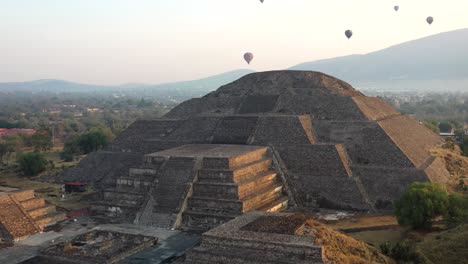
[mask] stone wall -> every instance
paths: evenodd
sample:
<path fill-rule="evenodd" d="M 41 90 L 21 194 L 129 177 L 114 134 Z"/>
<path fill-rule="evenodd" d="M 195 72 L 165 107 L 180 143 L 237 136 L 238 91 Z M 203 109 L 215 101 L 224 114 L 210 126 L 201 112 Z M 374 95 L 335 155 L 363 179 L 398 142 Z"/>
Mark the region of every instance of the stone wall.
<path fill-rule="evenodd" d="M 436 134 L 415 120 L 407 116 L 395 116 L 378 122 L 378 123 L 392 140 L 406 155 L 412 162 L 415 167 L 419 167 L 429 158 L 431 149 L 438 145 L 443 143 L 441 138 Z"/>
<path fill-rule="evenodd" d="M 237 96 L 229 97 L 208 97 L 206 96 L 202 98 L 197 98 L 191 99 L 182 103 L 176 107 L 164 116 L 166 118 L 180 118 L 184 119 L 192 117 L 198 115 L 216 115 L 235 114 L 241 103 L 243 98 Z"/>
<path fill-rule="evenodd" d="M 223 119 L 215 130 L 214 135 L 212 142 L 214 144 L 248 144 L 248 140 L 254 132 L 257 125 L 258 116 L 227 116 L 223 118 Z"/>
<path fill-rule="evenodd" d="M 400 197 L 403 192 L 414 182 L 427 182 L 429 179 L 422 170 L 413 168 L 403 169 L 378 167 L 360 166 L 353 166 L 352 170 L 355 175 L 360 178 L 365 187 L 370 198 L 376 209 L 381 210 L 391 210 L 393 202 Z"/>
<path fill-rule="evenodd" d="M 394 143 L 391 138 L 387 135 L 383 129 L 373 122 L 343 122 L 331 121 L 327 122 L 321 121 L 314 126 L 317 132 L 319 142 L 328 142 L 338 144 L 345 144 L 349 156 L 354 164 L 374 166 L 409 167 L 415 167 L 412 163 Z"/>
<path fill-rule="evenodd" d="M 257 125 L 253 138 L 253 142 L 250 144 L 263 146 L 274 145 L 276 146 L 302 144 L 312 144 L 310 131 L 306 131 L 298 116 L 288 116 L 276 115 L 274 116 L 260 116 Z M 307 124 L 306 120 L 303 121 Z"/>
<path fill-rule="evenodd" d="M 368 210 L 369 209 L 353 178 L 349 176 L 335 145 L 302 145 L 304 146 L 284 147 L 276 148 L 280 154 L 281 158 L 287 169 L 286 174 L 292 182 L 296 201 L 304 206 L 320 206 L 330 208 Z"/>
<path fill-rule="evenodd" d="M 392 116 L 401 115 L 397 110 L 390 105 L 386 103 L 380 99 L 375 97 L 357 96 L 352 98 L 356 104 L 364 115 L 366 116 L 368 120 L 375 121 L 390 117 Z"/>
<path fill-rule="evenodd" d="M 246 97 L 245 98 L 242 103 L 238 112 L 238 114 L 261 113 L 273 112 L 274 109 L 277 103 L 278 97 L 278 95 L 250 95 Z"/>

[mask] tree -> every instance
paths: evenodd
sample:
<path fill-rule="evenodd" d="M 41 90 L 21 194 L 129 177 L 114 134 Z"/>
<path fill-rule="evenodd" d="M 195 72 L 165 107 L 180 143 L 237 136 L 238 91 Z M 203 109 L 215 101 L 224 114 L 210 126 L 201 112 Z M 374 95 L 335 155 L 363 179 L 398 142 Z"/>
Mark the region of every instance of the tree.
<path fill-rule="evenodd" d="M 80 136 L 77 141 L 77 144 L 83 152 L 85 154 L 87 154 L 91 152 L 96 151 L 99 149 L 108 145 L 109 141 L 105 134 L 103 130 L 95 130 Z"/>
<path fill-rule="evenodd" d="M 430 228 L 432 225 L 432 220 L 440 216 L 446 216 L 449 200 L 447 191 L 439 185 L 432 183 L 425 183 L 415 182 L 403 193 L 402 197 L 395 202 L 395 212 L 399 224 L 410 226 L 415 229 L 424 228 Z"/>
<path fill-rule="evenodd" d="M 425 126 L 434 132 L 438 134 L 440 133 L 439 127 L 437 125 L 434 121 L 429 120 L 425 120 L 423 123 Z"/>
<path fill-rule="evenodd" d="M 448 133 L 452 131 L 452 125 L 448 122 L 441 122 L 441 124 L 440 122 L 438 126 L 440 131 L 441 132 Z"/>
<path fill-rule="evenodd" d="M 38 174 L 42 172 L 46 169 L 48 162 L 42 153 L 25 153 L 25 154 L 21 154 L 18 158 L 18 163 L 20 168 L 24 175 L 31 176 L 37 175 Z"/>
<path fill-rule="evenodd" d="M 461 147 L 463 151 L 463 155 L 468 157 L 468 136 L 466 137 L 465 137 L 462 143 Z"/>
<path fill-rule="evenodd" d="M 6 143 L 2 142 L 0 142 L 0 164 L 3 164 L 4 157 L 6 157 L 8 153 L 8 147 Z"/>
<path fill-rule="evenodd" d="M 51 132 L 47 130 L 40 130 L 35 133 L 31 138 L 31 142 L 33 147 L 36 152 L 45 151 L 52 149 L 53 145 Z"/>
<path fill-rule="evenodd" d="M 450 195 L 448 201 L 448 205 L 447 212 L 445 218 L 447 225 L 452 227 L 465 222 L 468 220 L 468 197 L 458 194 L 455 193 Z"/>

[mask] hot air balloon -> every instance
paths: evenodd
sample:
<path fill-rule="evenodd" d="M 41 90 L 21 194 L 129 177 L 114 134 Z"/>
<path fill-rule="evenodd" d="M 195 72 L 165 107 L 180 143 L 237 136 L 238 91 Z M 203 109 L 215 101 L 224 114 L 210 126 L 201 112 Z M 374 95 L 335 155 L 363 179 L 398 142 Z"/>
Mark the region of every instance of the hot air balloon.
<path fill-rule="evenodd" d="M 260 0 L 261 3 L 265 2 L 263 1 L 265 0 Z"/>
<path fill-rule="evenodd" d="M 429 25 L 431 25 L 433 23 L 434 19 L 432 16 L 429 16 L 429 18 L 428 16 L 426 20 Z"/>
<path fill-rule="evenodd" d="M 394 6 L 394 10 L 397 11 L 399 10 L 399 6 Z"/>
<path fill-rule="evenodd" d="M 349 39 L 352 37 L 353 33 L 351 30 L 346 30 L 345 33 L 346 37 Z"/>
<path fill-rule="evenodd" d="M 253 60 L 254 56 L 252 53 L 248 52 L 244 54 L 244 59 L 249 65 L 252 60 Z"/>

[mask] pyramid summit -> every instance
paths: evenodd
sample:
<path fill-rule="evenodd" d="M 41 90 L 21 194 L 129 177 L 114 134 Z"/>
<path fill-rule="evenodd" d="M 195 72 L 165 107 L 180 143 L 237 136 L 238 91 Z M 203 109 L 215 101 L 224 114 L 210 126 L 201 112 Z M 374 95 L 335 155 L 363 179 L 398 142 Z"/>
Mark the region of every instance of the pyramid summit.
<path fill-rule="evenodd" d="M 89 155 L 76 166 L 65 173 L 65 178 L 70 181 L 84 181 L 95 185 L 100 196 L 92 207 L 97 217 L 163 227 L 207 230 L 249 211 L 280 211 L 290 207 L 314 208 L 318 207 L 364 211 L 391 211 L 393 201 L 414 181 L 447 182 L 449 175 L 442 161 L 430 154 L 432 148 L 442 143 L 441 138 L 415 120 L 402 114 L 378 98 L 367 97 L 345 82 L 319 72 L 293 71 L 273 71 L 249 74 L 200 98 L 195 98 L 182 103 L 160 119 L 136 121 L 107 148 Z"/>

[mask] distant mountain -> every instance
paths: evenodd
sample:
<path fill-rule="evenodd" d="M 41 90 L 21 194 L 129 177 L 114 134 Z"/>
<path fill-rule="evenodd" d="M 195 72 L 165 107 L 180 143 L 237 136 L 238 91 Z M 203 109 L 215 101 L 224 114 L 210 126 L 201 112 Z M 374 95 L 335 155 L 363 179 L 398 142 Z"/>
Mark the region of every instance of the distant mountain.
<path fill-rule="evenodd" d="M 178 82 L 169 83 L 147 86 L 143 88 L 147 91 L 157 91 L 163 93 L 170 93 L 174 95 L 185 96 L 190 95 L 190 97 L 200 97 L 211 91 L 215 90 L 221 86 L 234 81 L 246 75 L 255 72 L 247 69 L 242 69 L 228 72 L 213 76 L 197 80 Z"/>
<path fill-rule="evenodd" d="M 129 84 L 114 86 L 84 84 L 52 79 L 23 82 L 0 83 L 0 91 L 13 92 L 25 92 L 32 93 L 41 92 L 64 93 L 98 93 L 121 92 L 132 94 L 137 94 L 140 96 L 147 96 L 160 97 L 174 99 L 185 99 L 193 97 L 198 97 L 216 89 L 220 86 L 233 81 L 245 75 L 254 72 L 250 70 L 243 69 L 228 72 L 213 76 L 197 80 L 169 83 L 155 85 L 139 84 Z"/>
<path fill-rule="evenodd" d="M 442 86 L 452 85 L 444 88 L 468 89 L 468 28 L 439 34 L 407 42 L 378 51 L 363 55 L 353 55 L 303 63 L 289 68 L 293 70 L 309 70 L 320 71 L 350 82 L 359 88 L 359 84 L 368 88 L 391 89 L 436 89 Z"/>
<path fill-rule="evenodd" d="M 111 89 L 116 88 L 111 86 L 92 85 L 70 82 L 61 80 L 46 79 L 40 80 L 24 82 L 18 82 L 0 83 L 0 91 L 19 92 L 51 92 L 55 93 L 72 92 L 87 92 L 106 89 Z"/>

